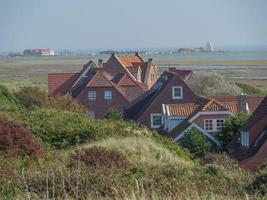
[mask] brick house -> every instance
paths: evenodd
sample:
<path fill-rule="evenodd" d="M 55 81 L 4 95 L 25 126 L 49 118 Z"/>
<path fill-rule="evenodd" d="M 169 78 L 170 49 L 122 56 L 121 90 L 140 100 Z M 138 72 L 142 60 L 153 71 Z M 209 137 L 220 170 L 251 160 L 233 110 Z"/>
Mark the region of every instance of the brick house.
<path fill-rule="evenodd" d="M 225 97 L 211 98 L 201 97 L 197 95 L 188 87 L 183 78 L 178 73 L 168 72 L 164 72 L 152 88 L 125 107 L 125 118 L 127 119 L 134 120 L 145 125 L 150 128 L 157 129 L 164 135 L 172 138 L 176 141 L 178 141 L 184 136 L 186 132 L 192 128 L 198 129 L 209 140 L 215 145 L 219 145 L 219 142 L 215 138 L 216 133 L 224 123 L 225 118 L 242 111 L 253 111 L 259 103 L 262 98 L 260 97 L 248 97 L 245 95 L 240 95 L 237 97 Z M 221 98 L 221 102 L 217 100 Z"/>
<path fill-rule="evenodd" d="M 151 58 L 148 62 L 144 62 L 140 56 L 136 53 L 135 55 L 125 56 L 116 56 L 114 53 L 106 63 L 105 63 L 100 59 L 96 65 L 93 61 L 91 61 L 84 65 L 80 72 L 76 73 L 48 73 L 48 90 L 49 96 L 62 95 L 70 95 L 77 100 L 87 108 L 92 117 L 99 118 L 103 118 L 109 108 L 115 108 L 123 113 L 123 107 L 148 90 L 157 78 L 157 67 L 153 64 Z"/>
<path fill-rule="evenodd" d="M 134 120 L 151 128 L 159 128 L 162 124 L 162 104 L 186 103 L 190 103 L 195 101 L 198 96 L 193 93 L 193 92 L 187 85 L 184 81 L 177 73 L 170 72 L 165 71 L 161 75 L 155 84 L 145 93 L 126 106 L 124 112 L 125 118 L 130 120 Z"/>
<path fill-rule="evenodd" d="M 228 148 L 229 153 L 238 160 L 240 161 L 241 166 L 245 167 L 252 170 L 256 170 L 262 167 L 267 164 L 267 95 L 261 102 L 260 104 L 249 119 L 245 125 L 241 128 L 239 132 L 229 145 Z"/>

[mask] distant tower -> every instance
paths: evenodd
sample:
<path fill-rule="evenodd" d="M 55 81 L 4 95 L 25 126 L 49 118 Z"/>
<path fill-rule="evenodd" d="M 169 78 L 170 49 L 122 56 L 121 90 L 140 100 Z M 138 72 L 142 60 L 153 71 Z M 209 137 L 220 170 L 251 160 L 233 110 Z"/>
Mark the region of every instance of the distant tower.
<path fill-rule="evenodd" d="M 206 46 L 206 50 L 210 52 L 213 52 L 213 48 L 211 43 L 212 42 L 208 41 Z"/>

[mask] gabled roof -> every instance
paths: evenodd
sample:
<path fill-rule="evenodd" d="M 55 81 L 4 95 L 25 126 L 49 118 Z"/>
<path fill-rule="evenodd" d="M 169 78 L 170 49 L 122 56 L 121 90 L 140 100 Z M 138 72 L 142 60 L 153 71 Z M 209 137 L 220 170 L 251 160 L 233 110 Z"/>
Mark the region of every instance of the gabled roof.
<path fill-rule="evenodd" d="M 238 96 L 210 96 L 212 97 L 208 97 L 208 98 L 217 100 L 219 102 L 227 107 L 227 104 L 230 108 L 231 106 L 233 110 L 238 109 L 233 107 L 235 103 L 236 106 L 238 101 Z M 244 97 L 246 102 L 248 103 L 249 110 L 250 112 L 254 112 L 257 107 L 258 107 L 260 103 L 263 99 L 265 97 L 261 96 L 249 96 L 245 95 Z"/>
<path fill-rule="evenodd" d="M 193 74 L 193 71 L 191 70 L 183 70 L 177 69 L 174 67 L 169 67 L 169 71 L 175 73 L 177 73 L 179 75 L 185 80 L 191 75 Z"/>
<path fill-rule="evenodd" d="M 169 133 L 170 137 L 176 138 L 177 136 L 181 134 L 192 124 L 190 121 L 192 119 L 197 116 L 200 112 L 207 112 L 230 111 L 219 102 L 213 99 L 209 99 L 201 97 L 199 97 L 192 106 L 192 104 L 184 104 L 184 106 L 189 106 L 189 108 L 185 108 L 185 107 L 182 109 L 189 111 L 183 116 L 188 116 L 183 122 L 179 124 Z M 176 114 L 183 114 L 183 112 L 180 112 Z M 179 104 L 174 104 L 177 105 L 179 108 Z M 193 107 L 193 109 L 190 109 L 190 107 Z M 184 110 L 179 110 L 182 111 Z"/>
<path fill-rule="evenodd" d="M 251 128 L 252 126 L 256 125 L 256 123 L 262 119 L 267 116 L 267 95 L 261 102 L 260 104 L 254 112 L 247 122 L 243 127 L 241 130 L 247 130 Z M 267 125 L 267 120 L 266 122 L 266 127 Z"/>
<path fill-rule="evenodd" d="M 73 98 L 76 98 L 80 93 L 83 89 L 88 83 L 95 75 L 96 74 L 96 70 L 95 69 L 97 68 L 96 64 L 92 61 L 91 61 L 85 65 L 84 66 L 80 73 L 80 75 L 77 79 L 75 83 L 73 85 L 70 90 L 70 94 L 71 94 Z"/>
<path fill-rule="evenodd" d="M 187 85 L 186 84 L 183 80 L 178 74 L 165 71 L 152 87 L 146 92 L 142 95 L 136 99 L 127 106 L 125 108 L 125 115 L 124 115 L 126 119 L 130 119 L 137 120 L 146 110 L 150 105 L 165 88 L 173 79 L 178 83 L 183 85 Z M 192 92 L 193 93 L 189 87 L 188 90 Z"/>
<path fill-rule="evenodd" d="M 133 63 L 139 63 L 143 62 L 143 61 L 139 55 L 137 54 L 133 55 L 131 55 L 117 56 L 117 57 L 125 67 L 129 68 L 133 67 Z"/>
<path fill-rule="evenodd" d="M 48 91 L 49 95 L 62 95 L 66 94 L 77 79 L 79 77 L 80 73 L 48 73 Z"/>
<path fill-rule="evenodd" d="M 205 112 L 222 111 L 227 111 L 229 110 L 222 105 L 222 104 L 217 101 L 213 99 L 211 100 L 205 105 L 204 106 L 204 107 L 200 110 Z"/>
<path fill-rule="evenodd" d="M 121 80 L 123 77 L 124 75 L 125 77 L 125 73 L 121 72 L 122 73 L 117 73 L 112 79 L 111 81 L 115 83 L 116 84 L 118 84 Z"/>
<path fill-rule="evenodd" d="M 125 115 L 124 115 L 126 119 L 130 119 L 137 120 L 139 116 L 143 113 L 150 104 L 158 95 L 165 87 L 170 81 L 174 76 L 174 74 L 170 73 L 165 71 L 152 87 L 151 89 L 146 92 L 142 95 L 137 98 L 125 107 Z M 167 80 L 162 77 L 165 75 L 167 76 Z"/>

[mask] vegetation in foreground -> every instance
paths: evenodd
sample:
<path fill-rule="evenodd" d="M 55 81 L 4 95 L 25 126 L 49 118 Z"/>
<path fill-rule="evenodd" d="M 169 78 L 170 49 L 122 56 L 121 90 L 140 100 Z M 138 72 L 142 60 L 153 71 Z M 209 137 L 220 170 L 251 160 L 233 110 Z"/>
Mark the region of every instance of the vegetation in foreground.
<path fill-rule="evenodd" d="M 232 160 L 225 154 L 208 153 L 209 145 L 204 143 L 205 153 L 196 148 L 198 154 L 194 154 L 167 139 L 162 137 L 140 125 L 134 123 L 121 120 L 114 110 L 110 111 L 105 120 L 93 120 L 84 112 L 82 106 L 67 97 L 57 97 L 51 100 L 43 99 L 43 95 L 35 95 L 31 93 L 32 89 L 22 90 L 32 94 L 26 95 L 22 99 L 4 87 L 0 87 L 1 116 L 0 127 L 0 199 L 140 199 L 263 199 L 267 192 L 266 169 L 256 173 L 241 169 L 236 162 Z M 191 136 L 197 142 L 203 143 L 203 139 L 193 132 Z M 31 102 L 30 106 L 24 102 Z M 183 142 L 188 145 L 188 140 Z"/>

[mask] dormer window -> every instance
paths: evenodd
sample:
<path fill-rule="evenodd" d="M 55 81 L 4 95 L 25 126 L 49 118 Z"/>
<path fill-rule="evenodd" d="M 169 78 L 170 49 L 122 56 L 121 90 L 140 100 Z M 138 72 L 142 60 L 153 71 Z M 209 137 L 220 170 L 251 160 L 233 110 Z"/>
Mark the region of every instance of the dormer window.
<path fill-rule="evenodd" d="M 181 86 L 173 86 L 172 89 L 172 98 L 175 99 L 183 99 L 183 87 Z"/>
<path fill-rule="evenodd" d="M 240 143 L 241 141 L 241 146 L 248 147 L 249 147 L 249 135 L 248 131 L 242 131 L 241 134 Z"/>

